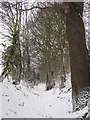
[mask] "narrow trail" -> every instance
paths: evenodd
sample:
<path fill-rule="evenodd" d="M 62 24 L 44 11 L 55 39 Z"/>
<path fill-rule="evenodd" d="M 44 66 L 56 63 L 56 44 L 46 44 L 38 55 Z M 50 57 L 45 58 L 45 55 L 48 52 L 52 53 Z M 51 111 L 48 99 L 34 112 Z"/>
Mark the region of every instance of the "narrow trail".
<path fill-rule="evenodd" d="M 68 90 L 70 87 L 68 81 L 67 83 L 67 87 L 62 90 L 62 93 L 56 85 L 52 90 L 48 91 L 45 91 L 45 84 L 39 84 L 38 86 L 34 86 L 34 88 L 28 88 L 23 84 L 18 85 L 16 86 L 11 84 L 11 82 L 9 82 L 5 81 L 4 83 L 0 83 L 0 88 L 2 85 L 2 117 L 7 118 L 74 118 L 82 116 L 82 115 L 86 110 L 87 112 L 87 108 L 85 108 L 81 113 L 80 111 L 78 112 L 73 113 L 72 110 L 72 105 L 71 92 L 71 88 L 68 92 Z"/>

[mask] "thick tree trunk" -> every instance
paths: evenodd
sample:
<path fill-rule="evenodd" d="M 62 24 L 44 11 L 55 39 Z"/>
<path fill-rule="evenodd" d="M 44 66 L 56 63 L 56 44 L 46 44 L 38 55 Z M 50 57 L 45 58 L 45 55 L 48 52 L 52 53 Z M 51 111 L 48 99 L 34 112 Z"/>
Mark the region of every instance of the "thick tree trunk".
<path fill-rule="evenodd" d="M 52 69 L 50 62 L 48 62 L 47 67 L 48 65 L 47 70 L 47 75 L 46 86 L 46 90 L 48 90 L 52 89 L 55 85 L 54 77 Z"/>
<path fill-rule="evenodd" d="M 48 73 L 47 74 L 46 86 L 46 90 L 48 90 L 52 89 L 55 85 L 55 81 L 53 79 L 52 73 L 50 72 Z"/>
<path fill-rule="evenodd" d="M 89 73 L 88 56 L 87 47 L 86 49 L 85 34 L 85 30 L 83 21 L 80 15 L 81 14 L 82 16 L 83 10 L 83 3 L 68 3 L 69 5 L 69 13 L 67 15 L 67 35 L 69 44 L 70 56 L 71 71 L 71 75 L 72 89 L 72 95 L 73 101 L 75 101 L 76 103 L 77 95 L 79 92 L 80 91 L 84 88 L 88 86 L 90 86 Z M 75 109 L 75 106 L 72 107 Z"/>

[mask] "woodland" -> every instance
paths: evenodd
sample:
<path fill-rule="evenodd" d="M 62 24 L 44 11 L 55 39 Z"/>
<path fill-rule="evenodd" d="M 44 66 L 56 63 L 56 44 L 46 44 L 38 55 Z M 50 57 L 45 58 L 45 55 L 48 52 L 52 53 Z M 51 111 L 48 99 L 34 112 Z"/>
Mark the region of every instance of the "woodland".
<path fill-rule="evenodd" d="M 12 80 L 12 85 L 16 86 L 20 84 L 22 80 L 26 82 L 31 87 L 39 84 L 44 83 L 46 91 L 48 91 L 54 88 L 57 80 L 58 76 L 60 76 L 59 83 L 58 81 L 60 91 L 66 87 L 67 78 L 66 80 L 67 74 L 71 73 L 71 81 L 72 97 L 72 101 L 73 111 L 77 111 L 81 109 L 85 108 L 89 101 L 90 97 L 90 38 L 89 21 L 90 1 L 86 2 L 34 2 L 32 5 L 29 0 L 22 0 L 18 1 L 16 0 L 13 2 L 3 0 L 0 4 L 0 19 L 2 27 L 0 31 L 0 36 L 3 41 L 0 45 L 3 47 L 2 54 L 1 62 L 2 68 L 2 72 L 0 76 L 0 80 L 3 84 L 5 78 L 9 79 L 9 75 Z M 88 114 L 88 118 L 89 116 L 88 112 L 84 114 Z M 88 111 L 90 111 L 90 107 L 89 109 Z"/>

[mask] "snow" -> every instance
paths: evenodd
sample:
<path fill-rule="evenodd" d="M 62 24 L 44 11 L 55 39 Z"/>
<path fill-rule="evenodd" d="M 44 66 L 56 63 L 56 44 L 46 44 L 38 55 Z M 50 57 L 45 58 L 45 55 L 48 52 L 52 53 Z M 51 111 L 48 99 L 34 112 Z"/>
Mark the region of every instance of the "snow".
<path fill-rule="evenodd" d="M 0 82 L 0 93 L 2 90 L 2 101 L 0 96 L 0 107 L 1 105 L 1 100 L 2 102 L 2 111 L 1 110 L 0 113 L 2 112 L 2 117 L 1 114 L 0 117 L 7 118 L 76 118 L 81 117 L 88 109 L 87 107 L 81 111 L 75 112 L 72 111 L 72 103 L 71 94 L 70 79 L 70 75 L 67 79 L 66 88 L 65 88 L 61 90 L 58 87 L 58 83 L 56 83 L 56 85 L 53 89 L 49 91 L 45 91 L 45 84 L 38 84 L 37 86 L 31 87 L 27 86 L 25 82 L 23 80 L 20 85 L 12 85 L 12 81 L 11 79 L 9 80 L 5 79 L 3 83 Z"/>
<path fill-rule="evenodd" d="M 2 117 L 2 83 L 0 83 L 0 120 Z M 3 47 L 2 48 L 1 43 L 3 43 L 3 40 L 1 38 L 1 33 L 0 36 L 0 74 L 1 76 L 2 68 L 1 61 L 2 55 L 1 57 L 2 53 Z M 1 19 L 0 22 L 0 31 L 2 31 L 1 23 Z"/>
<path fill-rule="evenodd" d="M 2 117 L 2 84 L 0 82 L 0 120 Z"/>

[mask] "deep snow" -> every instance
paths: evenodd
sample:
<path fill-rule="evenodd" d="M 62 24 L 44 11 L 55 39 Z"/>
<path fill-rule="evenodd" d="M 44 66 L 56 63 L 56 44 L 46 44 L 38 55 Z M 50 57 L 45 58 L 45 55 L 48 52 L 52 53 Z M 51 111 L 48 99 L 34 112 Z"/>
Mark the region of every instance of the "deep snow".
<path fill-rule="evenodd" d="M 2 115 L 1 117 L 6 118 L 72 118 L 81 117 L 88 109 L 87 107 L 81 111 L 77 112 L 73 112 L 72 109 L 71 88 L 70 80 L 70 74 L 67 78 L 66 88 L 62 89 L 62 91 L 60 91 L 58 87 L 58 82 L 56 85 L 53 89 L 49 91 L 45 91 L 45 84 L 39 84 L 38 86 L 34 86 L 34 88 L 28 87 L 24 81 L 22 81 L 20 85 L 14 86 L 16 85 L 12 85 L 12 82 L 10 78 L 9 82 L 6 78 L 2 84 L 0 81 L 0 94 L 2 90 L 2 111 L 1 110 L 0 113 L 2 112 Z M 1 105 L 1 96 L 0 98 L 0 107 Z"/>

